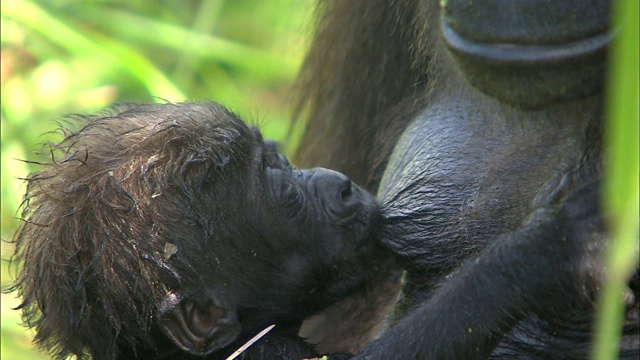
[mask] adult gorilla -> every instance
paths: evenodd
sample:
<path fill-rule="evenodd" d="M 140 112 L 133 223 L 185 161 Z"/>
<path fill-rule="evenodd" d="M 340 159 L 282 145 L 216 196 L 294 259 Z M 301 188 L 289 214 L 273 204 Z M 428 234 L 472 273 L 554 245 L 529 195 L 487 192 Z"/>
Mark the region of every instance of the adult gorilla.
<path fill-rule="evenodd" d="M 606 48 L 609 41 L 608 1 L 528 1 L 403 0 L 393 1 L 326 0 L 320 3 L 321 19 L 301 76 L 299 111 L 309 111 L 310 117 L 296 162 L 336 168 L 378 193 L 389 223 L 383 242 L 394 251 L 407 273 L 397 322 L 359 356 L 369 358 L 437 359 L 460 358 L 585 358 L 589 352 L 594 305 L 603 269 L 598 259 L 605 244 L 602 219 L 597 207 L 602 139 L 602 88 Z M 621 357 L 638 358 L 638 275 L 630 280 Z M 336 307 L 315 323 L 337 321 L 342 308 L 360 302 L 361 298 Z M 335 339 L 317 326 L 306 333 L 329 347 Z M 369 316 L 364 305 L 361 317 Z M 361 331 L 356 322 L 351 330 Z"/>

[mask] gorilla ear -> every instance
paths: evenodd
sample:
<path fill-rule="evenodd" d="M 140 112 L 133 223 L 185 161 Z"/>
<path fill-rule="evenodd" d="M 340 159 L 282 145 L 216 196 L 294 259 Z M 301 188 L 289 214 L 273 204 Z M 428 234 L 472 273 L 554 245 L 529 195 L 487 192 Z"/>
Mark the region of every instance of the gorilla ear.
<path fill-rule="evenodd" d="M 172 292 L 168 295 L 160 310 L 160 322 L 162 330 L 181 349 L 195 355 L 207 355 L 228 345 L 234 341 L 240 333 L 241 326 L 237 318 L 235 306 L 228 306 L 214 298 L 192 298 L 188 297 L 182 298 L 179 293 Z"/>

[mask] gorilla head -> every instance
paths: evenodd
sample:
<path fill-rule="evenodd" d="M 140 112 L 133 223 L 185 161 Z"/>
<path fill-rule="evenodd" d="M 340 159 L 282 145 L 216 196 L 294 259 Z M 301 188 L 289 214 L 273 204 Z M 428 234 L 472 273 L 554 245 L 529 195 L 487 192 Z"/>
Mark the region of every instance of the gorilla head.
<path fill-rule="evenodd" d="M 27 323 L 37 331 L 36 342 L 57 356 L 90 354 L 95 359 L 166 354 L 181 349 L 196 355 L 209 354 L 229 346 L 275 322 L 280 329 L 297 329 L 303 318 L 356 289 L 368 278 L 364 263 L 378 250 L 371 238 L 379 221 L 378 209 L 373 198 L 340 173 L 323 169 L 297 170 L 254 128 L 247 127 L 238 117 L 215 103 L 185 103 L 181 104 L 123 105 L 104 115 L 77 118 L 83 125 L 77 132 L 65 130 L 62 142 L 51 145 L 52 160 L 28 178 L 28 187 L 23 208 L 23 224 L 17 235 L 15 260 L 19 266 L 18 277 L 12 289 L 24 298 L 20 308 Z"/>

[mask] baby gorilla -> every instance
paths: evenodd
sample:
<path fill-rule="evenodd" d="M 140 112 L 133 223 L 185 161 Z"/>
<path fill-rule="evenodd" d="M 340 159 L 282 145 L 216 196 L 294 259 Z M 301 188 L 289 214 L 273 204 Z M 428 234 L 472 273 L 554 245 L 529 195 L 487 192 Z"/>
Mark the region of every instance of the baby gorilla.
<path fill-rule="evenodd" d="M 17 234 L 14 260 L 19 266 L 17 278 L 10 290 L 22 295 L 23 318 L 36 332 L 35 342 L 58 358 L 90 355 L 93 359 L 181 357 L 200 354 L 222 359 L 253 335 L 274 322 L 283 338 L 273 337 L 255 358 L 267 353 L 276 358 L 311 356 L 315 354 L 295 335 L 303 319 L 361 287 L 370 277 L 371 260 L 381 252 L 373 236 L 379 230 L 380 216 L 375 200 L 340 173 L 324 169 L 296 170 L 260 133 L 214 102 L 173 104 L 123 105 L 102 116 L 78 117 L 83 127 L 75 132 L 64 130 L 64 141 L 51 145 L 54 159 L 30 176 L 22 213 L 23 225 Z"/>

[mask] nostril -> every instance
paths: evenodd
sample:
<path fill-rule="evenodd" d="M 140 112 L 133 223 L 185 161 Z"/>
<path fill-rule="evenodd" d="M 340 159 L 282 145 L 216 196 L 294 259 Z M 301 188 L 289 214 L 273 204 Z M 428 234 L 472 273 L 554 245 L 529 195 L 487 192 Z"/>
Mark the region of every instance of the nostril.
<path fill-rule="evenodd" d="M 347 181 L 346 185 L 341 192 L 341 200 L 344 202 L 348 201 L 352 194 L 352 188 L 351 181 Z"/>
<path fill-rule="evenodd" d="M 339 212 L 344 216 L 348 216 L 356 212 L 361 205 L 361 201 L 357 195 L 357 189 L 353 189 L 358 187 L 354 184 L 347 178 L 342 185 L 342 189 L 340 192 L 340 197 L 338 206 L 339 208 Z"/>
<path fill-rule="evenodd" d="M 308 181 L 314 192 L 318 197 L 324 209 L 332 216 L 340 218 L 346 218 L 357 212 L 361 205 L 361 200 L 358 187 L 345 175 L 335 171 L 321 168 L 317 168 L 310 170 L 305 170 L 302 172 L 310 176 Z"/>

